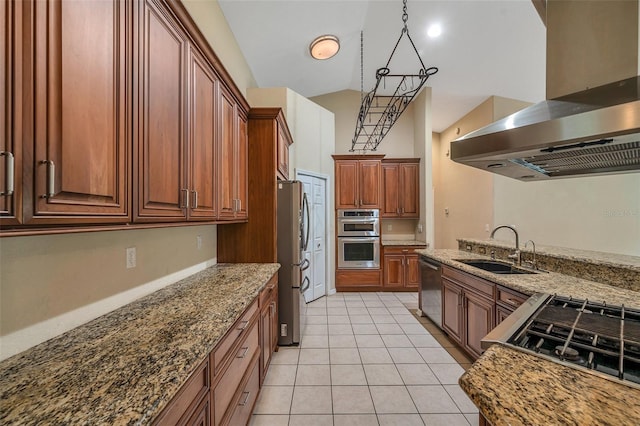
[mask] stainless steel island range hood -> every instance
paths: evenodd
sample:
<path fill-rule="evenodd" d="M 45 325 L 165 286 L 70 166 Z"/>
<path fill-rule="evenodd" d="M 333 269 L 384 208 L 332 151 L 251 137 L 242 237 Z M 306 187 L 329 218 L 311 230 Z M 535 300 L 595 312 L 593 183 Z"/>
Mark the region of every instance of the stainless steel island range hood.
<path fill-rule="evenodd" d="M 576 176 L 640 171 L 640 77 L 636 77 L 536 104 L 462 137 L 451 143 L 451 159 L 461 163 L 524 181 Z"/>
<path fill-rule="evenodd" d="M 524 181 L 535 181 L 557 178 L 640 171 L 640 75 L 639 35 L 640 9 L 638 0 L 617 1 L 546 0 L 544 14 L 547 31 L 547 100 L 529 107 L 478 130 L 463 136 L 451 143 L 451 159 L 457 162 Z"/>

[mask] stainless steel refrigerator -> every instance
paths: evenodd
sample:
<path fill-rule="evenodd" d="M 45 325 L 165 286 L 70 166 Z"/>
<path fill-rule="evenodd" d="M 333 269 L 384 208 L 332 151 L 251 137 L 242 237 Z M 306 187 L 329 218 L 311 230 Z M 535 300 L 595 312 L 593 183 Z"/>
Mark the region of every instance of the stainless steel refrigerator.
<path fill-rule="evenodd" d="M 298 181 L 278 181 L 277 186 L 277 243 L 278 263 L 282 264 L 279 273 L 279 334 L 278 345 L 296 345 L 300 343 L 306 321 L 306 305 L 303 294 L 308 288 L 310 283 L 308 276 L 303 279 L 303 271 L 309 267 L 309 261 L 304 258 L 304 253 L 307 248 L 309 237 L 309 206 L 304 192 L 302 183 Z"/>

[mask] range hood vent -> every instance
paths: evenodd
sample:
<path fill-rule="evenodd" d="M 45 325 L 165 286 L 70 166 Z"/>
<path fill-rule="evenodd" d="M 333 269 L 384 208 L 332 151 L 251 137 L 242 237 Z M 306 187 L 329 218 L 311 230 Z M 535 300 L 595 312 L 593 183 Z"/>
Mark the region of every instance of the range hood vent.
<path fill-rule="evenodd" d="M 458 139 L 451 144 L 451 159 L 464 164 L 525 181 L 577 176 L 632 172 L 640 171 L 640 77 L 636 77 L 610 84 L 534 105 Z"/>

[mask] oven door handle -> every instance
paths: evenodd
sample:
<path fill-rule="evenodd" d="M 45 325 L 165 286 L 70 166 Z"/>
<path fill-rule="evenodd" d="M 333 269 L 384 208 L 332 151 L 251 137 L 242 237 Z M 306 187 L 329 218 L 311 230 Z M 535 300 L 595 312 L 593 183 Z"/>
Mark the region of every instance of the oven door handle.
<path fill-rule="evenodd" d="M 348 218 L 340 218 L 338 219 L 340 223 L 349 223 L 364 224 L 368 224 L 370 223 L 374 224 L 379 221 L 378 218 L 361 218 L 363 219 L 352 218 L 346 219 Z"/>
<path fill-rule="evenodd" d="M 371 242 L 375 243 L 379 241 L 380 237 L 342 237 L 338 236 L 339 242 L 354 243 L 366 243 Z"/>

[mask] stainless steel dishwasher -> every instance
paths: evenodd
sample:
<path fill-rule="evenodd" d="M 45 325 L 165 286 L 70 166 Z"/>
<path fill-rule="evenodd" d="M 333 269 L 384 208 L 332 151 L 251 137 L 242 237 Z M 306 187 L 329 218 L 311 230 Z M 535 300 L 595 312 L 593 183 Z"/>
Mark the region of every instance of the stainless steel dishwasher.
<path fill-rule="evenodd" d="M 442 329 L 442 292 L 441 269 L 441 264 L 434 260 L 421 257 L 419 261 L 421 276 L 419 308 L 423 315 L 428 317 L 437 325 Z"/>

